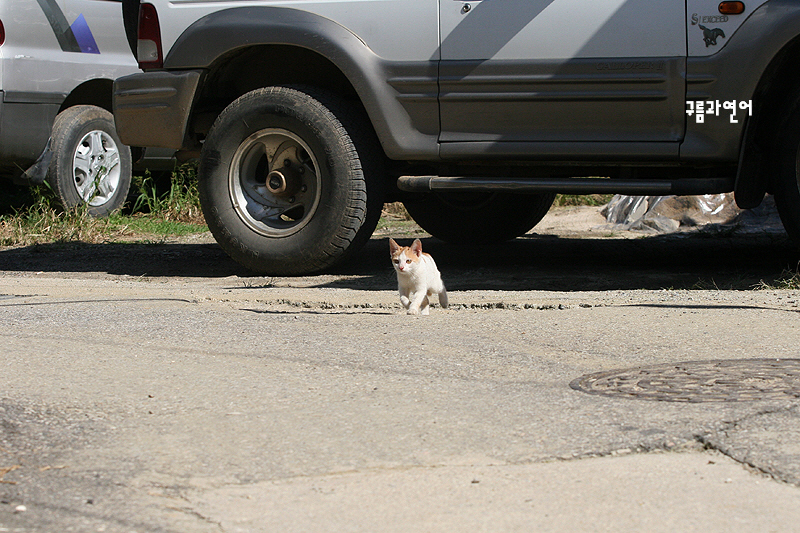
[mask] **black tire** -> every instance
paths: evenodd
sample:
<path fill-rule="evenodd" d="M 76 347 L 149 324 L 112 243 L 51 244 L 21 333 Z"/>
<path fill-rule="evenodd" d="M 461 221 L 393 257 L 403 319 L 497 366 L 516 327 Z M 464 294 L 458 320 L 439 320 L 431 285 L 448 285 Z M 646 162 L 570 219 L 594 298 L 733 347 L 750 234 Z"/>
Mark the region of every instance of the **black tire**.
<path fill-rule="evenodd" d="M 89 215 L 101 217 L 107 215 L 123 206 L 130 188 L 132 163 L 130 149 L 122 143 L 117 135 L 112 114 L 103 108 L 88 105 L 70 107 L 57 115 L 51 134 L 51 148 L 53 155 L 48 171 L 47 179 L 65 209 L 69 209 L 86 204 Z"/>
<path fill-rule="evenodd" d="M 204 143 L 198 176 L 201 205 L 211 232 L 222 248 L 235 260 L 249 269 L 271 275 L 301 275 L 319 271 L 345 260 L 368 240 L 377 225 L 383 201 L 382 159 L 379 146 L 364 115 L 353 106 L 346 106 L 335 97 L 306 88 L 269 87 L 247 93 L 228 106 L 217 118 Z"/>
<path fill-rule="evenodd" d="M 525 194 L 515 194 L 500 192 L 451 192 L 425 194 L 404 202 L 409 215 L 426 231 L 435 237 L 454 244 L 477 243 L 490 243 L 512 239 L 524 234 L 531 229 L 546 215 L 556 195 L 549 193 Z"/>
<path fill-rule="evenodd" d="M 774 200 L 784 227 L 790 237 L 796 244 L 800 245 L 800 104 L 795 104 L 794 108 L 787 116 L 782 128 L 783 134 L 779 136 L 777 156 L 774 160 L 774 173 L 775 178 L 774 191 Z"/>

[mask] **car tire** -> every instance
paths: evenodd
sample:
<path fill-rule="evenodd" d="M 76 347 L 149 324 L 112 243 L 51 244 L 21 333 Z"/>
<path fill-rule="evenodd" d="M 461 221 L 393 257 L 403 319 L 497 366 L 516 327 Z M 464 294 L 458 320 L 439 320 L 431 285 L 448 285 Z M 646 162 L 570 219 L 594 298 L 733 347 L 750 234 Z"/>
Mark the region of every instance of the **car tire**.
<path fill-rule="evenodd" d="M 131 180 L 132 163 L 130 149 L 122 143 L 117 135 L 112 114 L 103 108 L 90 105 L 81 105 L 68 108 L 57 115 L 51 132 L 51 149 L 53 154 L 48 171 L 47 180 L 65 209 L 86 205 L 88 214 L 99 217 L 106 216 L 121 207 L 127 198 Z"/>
<path fill-rule="evenodd" d="M 435 237 L 454 244 L 477 243 L 490 243 L 512 239 L 524 234 L 531 229 L 545 216 L 553 202 L 555 195 L 550 193 L 516 194 L 501 192 L 453 192 L 443 193 L 433 192 L 403 202 L 411 217 L 426 231 Z"/>
<path fill-rule="evenodd" d="M 783 225 L 786 231 L 795 244 L 800 245 L 800 103 L 797 103 L 787 115 L 781 129 L 784 133 L 778 137 L 776 156 L 773 161 L 773 174 L 775 178 L 773 195 L 777 209 Z"/>
<path fill-rule="evenodd" d="M 225 252 L 248 269 L 271 275 L 303 275 L 326 269 L 347 259 L 369 239 L 377 224 L 383 203 L 382 154 L 376 138 L 362 112 L 331 95 L 308 88 L 268 87 L 247 93 L 232 103 L 218 116 L 204 143 L 198 174 L 200 201 L 210 230 Z"/>

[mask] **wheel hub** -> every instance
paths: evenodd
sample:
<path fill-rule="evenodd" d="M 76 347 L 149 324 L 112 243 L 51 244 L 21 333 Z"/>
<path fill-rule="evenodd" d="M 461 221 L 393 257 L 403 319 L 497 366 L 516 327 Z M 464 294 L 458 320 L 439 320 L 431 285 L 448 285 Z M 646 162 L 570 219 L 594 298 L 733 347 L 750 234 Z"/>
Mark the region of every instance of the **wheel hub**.
<path fill-rule="evenodd" d="M 292 234 L 304 227 L 312 217 L 319 203 L 321 184 L 321 178 L 318 173 L 319 166 L 308 145 L 298 135 L 283 129 L 265 129 L 255 133 L 243 141 L 234 154 L 229 175 L 231 199 L 238 215 L 250 228 L 262 235 L 273 237 L 284 237 Z"/>
<path fill-rule="evenodd" d="M 273 164 L 283 161 L 281 168 L 273 168 L 268 174 L 266 180 L 266 189 L 273 195 L 280 198 L 291 198 L 300 191 L 304 192 L 303 177 L 305 173 L 305 168 L 302 162 L 297 161 L 297 146 L 287 146 L 286 143 L 281 146 L 276 154 L 273 158 Z"/>
<path fill-rule="evenodd" d="M 110 201 L 119 184 L 120 179 L 119 156 L 118 148 L 112 138 L 106 132 L 99 130 L 88 132 L 81 140 L 73 158 L 73 178 L 77 192 L 86 203 L 91 206 L 98 206 Z"/>

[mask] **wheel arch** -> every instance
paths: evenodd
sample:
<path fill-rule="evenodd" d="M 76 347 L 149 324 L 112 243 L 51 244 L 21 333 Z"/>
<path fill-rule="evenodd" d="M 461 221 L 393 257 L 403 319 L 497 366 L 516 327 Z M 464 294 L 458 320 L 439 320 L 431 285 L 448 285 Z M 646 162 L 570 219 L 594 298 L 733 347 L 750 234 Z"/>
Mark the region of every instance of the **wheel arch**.
<path fill-rule="evenodd" d="M 413 157 L 427 159 L 438 158 L 438 116 L 436 63 L 432 61 L 413 64 L 386 61 L 377 56 L 359 37 L 339 24 L 318 15 L 296 9 L 270 6 L 257 6 L 225 9 L 205 16 L 188 27 L 175 42 L 165 58 L 164 65 L 167 70 L 205 69 L 205 82 L 194 106 L 193 128 L 200 133 L 209 128 L 217 111 L 249 90 L 276 84 L 312 85 L 360 103 L 365 110 L 386 154 L 391 158 L 402 159 Z M 420 87 L 424 87 L 425 95 L 419 95 Z"/>
<path fill-rule="evenodd" d="M 113 80 L 109 79 L 98 78 L 85 81 L 76 87 L 70 92 L 62 103 L 59 112 L 63 111 L 68 108 L 78 105 L 95 105 L 113 113 L 112 103 L 113 85 Z"/>
<path fill-rule="evenodd" d="M 752 116 L 748 118 L 741 140 L 735 190 L 737 204 L 744 209 L 758 206 L 766 193 L 771 193 L 774 189 L 775 170 L 774 165 L 777 144 L 791 109 L 800 103 L 800 71 L 795 67 L 800 59 L 800 38 L 797 31 L 797 25 L 800 21 L 800 6 L 790 0 L 771 0 L 755 12 L 751 17 L 753 24 L 747 24 L 741 28 L 741 46 L 764 58 L 753 63 L 754 68 L 745 69 L 760 74 L 752 90 Z"/>
<path fill-rule="evenodd" d="M 773 59 L 765 71 L 753 95 L 753 114 L 748 121 L 744 134 L 736 183 L 736 203 L 743 208 L 752 208 L 759 205 L 764 195 L 774 190 L 774 168 L 775 150 L 791 109 L 800 103 L 800 71 L 795 67 L 800 60 L 800 36 L 787 44 Z"/>
<path fill-rule="evenodd" d="M 211 127 L 210 120 L 236 99 L 253 90 L 271 86 L 291 85 L 298 86 L 312 86 L 335 94 L 360 106 L 362 104 L 357 92 L 349 80 L 339 68 L 327 58 L 314 51 L 294 45 L 276 44 L 257 44 L 246 47 L 238 48 L 222 55 L 208 66 L 202 88 L 195 103 L 196 114 L 193 125 L 196 131 L 204 133 Z"/>
<path fill-rule="evenodd" d="M 58 112 L 60 113 L 69 108 L 80 105 L 93 105 L 104 109 L 113 114 L 113 79 L 98 78 L 85 81 L 77 86 L 70 92 L 62 103 Z M 144 152 L 144 149 L 139 147 L 130 147 L 133 159 L 136 160 L 140 159 Z"/>

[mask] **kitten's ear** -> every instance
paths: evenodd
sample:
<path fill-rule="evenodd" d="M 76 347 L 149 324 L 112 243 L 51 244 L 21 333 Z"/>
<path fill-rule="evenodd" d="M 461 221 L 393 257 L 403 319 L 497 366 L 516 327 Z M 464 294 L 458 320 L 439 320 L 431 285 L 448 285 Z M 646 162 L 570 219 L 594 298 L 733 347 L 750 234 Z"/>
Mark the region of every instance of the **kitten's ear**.
<path fill-rule="evenodd" d="M 393 254 L 400 248 L 398 244 L 391 237 L 389 240 L 390 253 Z"/>
<path fill-rule="evenodd" d="M 420 240 L 421 239 L 415 239 L 412 244 L 411 247 L 411 251 L 417 255 L 419 257 L 422 253 L 422 244 Z"/>

